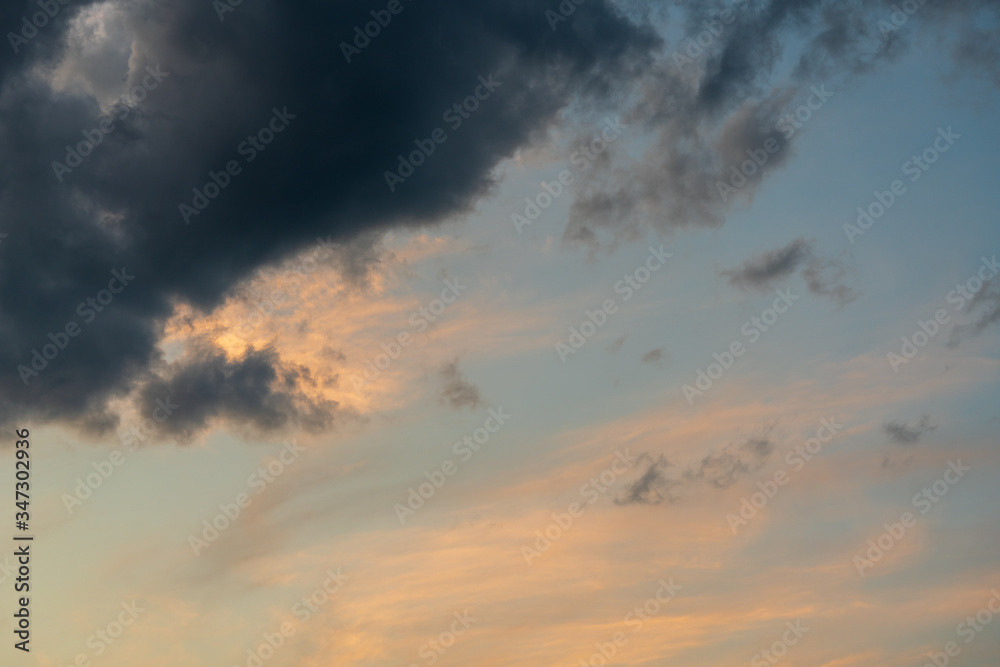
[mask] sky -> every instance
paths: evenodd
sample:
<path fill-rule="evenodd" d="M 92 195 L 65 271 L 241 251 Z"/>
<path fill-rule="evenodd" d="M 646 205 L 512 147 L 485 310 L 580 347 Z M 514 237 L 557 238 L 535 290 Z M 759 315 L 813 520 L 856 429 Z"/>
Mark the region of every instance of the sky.
<path fill-rule="evenodd" d="M 1000 4 L 989 0 L 663 2 L 594 0 L 248 2 L 31 1 L 0 8 L 8 46 L 0 49 L 0 411 L 8 436 L 0 445 L 0 490 L 28 507 L 9 506 L 12 537 L 30 536 L 30 580 L 18 583 L 17 540 L 0 552 L 0 610 L 10 620 L 0 665 L 253 667 L 582 666 L 993 667 L 1000 652 L 999 404 L 1000 390 L 1000 192 L 997 188 Z M 19 609 L 29 609 L 28 641 L 16 635 Z M 29 459 L 27 488 L 14 466 Z"/>

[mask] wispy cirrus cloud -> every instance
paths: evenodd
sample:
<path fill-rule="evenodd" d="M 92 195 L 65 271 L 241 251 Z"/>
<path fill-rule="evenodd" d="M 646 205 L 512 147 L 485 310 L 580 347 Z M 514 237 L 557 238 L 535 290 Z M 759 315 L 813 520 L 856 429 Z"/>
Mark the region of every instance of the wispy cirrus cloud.
<path fill-rule="evenodd" d="M 730 285 L 745 290 L 770 291 L 780 279 L 786 279 L 800 271 L 809 291 L 817 296 L 829 298 L 842 306 L 858 297 L 857 291 L 842 284 L 847 272 L 846 267 L 839 261 L 822 258 L 815 253 L 812 242 L 799 238 L 782 247 L 754 255 L 738 268 L 720 271 L 719 275 L 727 278 Z"/>
<path fill-rule="evenodd" d="M 720 271 L 720 275 L 727 277 L 730 284 L 743 289 L 770 289 L 775 280 L 793 275 L 812 255 L 812 245 L 801 237 L 781 248 L 764 252 L 752 257 L 737 269 Z"/>
<path fill-rule="evenodd" d="M 965 340 L 976 337 L 995 324 L 1000 321 L 1000 282 L 995 277 L 984 283 L 982 288 L 972 299 L 969 304 L 969 313 L 974 314 L 975 319 L 972 323 L 956 325 L 952 330 L 947 345 L 951 348 L 956 348 Z"/>

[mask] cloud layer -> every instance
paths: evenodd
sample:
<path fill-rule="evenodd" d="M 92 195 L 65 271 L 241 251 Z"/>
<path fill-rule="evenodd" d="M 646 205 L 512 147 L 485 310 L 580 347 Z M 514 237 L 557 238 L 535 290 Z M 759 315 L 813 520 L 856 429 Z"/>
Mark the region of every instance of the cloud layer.
<path fill-rule="evenodd" d="M 158 347 L 164 323 L 182 302 L 208 313 L 246 276 L 324 235 L 339 243 L 395 226 L 426 224 L 467 208 L 492 186 L 491 168 L 552 121 L 571 99 L 602 93 L 639 70 L 657 39 L 650 29 L 636 27 L 596 0 L 578 8 L 573 22 L 551 32 L 538 3 L 523 1 L 415 5 L 348 62 L 335 43 L 354 39 L 353 28 L 370 20 L 367 3 L 267 2 L 240 6 L 220 21 L 210 3 L 80 3 L 66 9 L 15 57 L 5 53 L 0 91 L 0 213 L 6 234 L 0 271 L 0 367 L 0 407 L 7 420 L 31 416 L 77 422 L 101 431 L 117 420 L 112 403 L 142 386 L 183 385 L 206 399 L 203 417 L 279 411 L 306 376 L 289 374 L 273 351 L 238 360 L 204 348 L 166 364 Z M 421 168 L 390 193 L 383 175 L 441 126 L 449 135 Z M 90 321 L 81 321 L 77 305 L 106 287 L 111 269 L 130 271 L 136 279 Z M 23 380 L 17 371 L 73 320 L 84 330 L 52 359 L 35 361 L 39 374 Z M 492 75 L 496 90 L 458 129 L 445 123 L 442 113 L 472 95 Z M 79 160 L 66 154 L 86 137 L 99 144 Z M 160 72 L 158 84 L 137 101 L 133 92 L 154 71 Z M 220 372 L 216 383 L 188 365 L 207 362 Z M 224 388 L 249 372 L 252 387 Z M 54 174 L 53 161 L 72 166 L 72 172 Z M 111 132 L 100 132 L 102 118 L 114 124 Z M 21 16 L 12 11 L 6 24 L 17 24 Z"/>
<path fill-rule="evenodd" d="M 765 175 L 789 160 L 801 128 L 788 126 L 788 114 L 818 94 L 815 87 L 829 82 L 831 91 L 927 33 L 937 40 L 962 64 L 996 77 L 991 47 L 969 47 L 995 36 L 979 17 L 998 8 L 988 0 L 922 6 L 917 17 L 898 30 L 879 30 L 893 2 L 782 0 L 734 4 L 732 16 L 697 54 L 686 50 L 724 6 L 698 3 L 655 4 L 646 11 L 590 0 L 552 30 L 547 4 L 528 0 L 413 5 L 373 36 L 345 49 L 371 17 L 367 3 L 267 2 L 239 5 L 223 17 L 203 2 L 81 2 L 68 5 L 25 46 L 0 56 L 0 219 L 4 220 L 0 293 L 0 408 L 8 421 L 27 417 L 74 422 L 96 432 L 115 426 L 118 404 L 144 389 L 197 374 L 184 365 L 212 358 L 225 378 L 241 377 L 247 358 L 233 358 L 202 340 L 182 354 L 163 351 L 164 324 L 183 306 L 209 314 L 257 270 L 278 262 L 321 236 L 340 244 L 370 240 L 355 262 L 357 274 L 373 256 L 380 232 L 434 223 L 470 209 L 496 185 L 496 166 L 561 122 L 585 129 L 580 119 L 596 113 L 621 113 L 628 135 L 594 160 L 574 201 L 564 238 L 589 243 L 630 238 L 645 228 L 660 230 L 721 225 L 734 200 L 750 198 Z M 274 351 L 255 353 L 253 364 L 264 366 L 254 391 L 206 399 L 205 419 L 296 404 L 307 377 Z M 844 303 L 854 294 L 839 284 L 840 264 L 814 258 L 800 268 L 811 291 Z M 719 183 L 770 142 L 778 146 L 732 198 L 720 195 Z M 315 405 L 260 424 L 295 422 L 328 423 L 330 406 Z M 112 298 L 105 290 L 113 270 L 132 273 L 135 280 Z M 34 3 L 3 8 L 5 25 L 18 25 Z M 771 269 L 801 264 L 804 248 L 798 248 Z M 411 173 L 404 164 L 422 146 L 433 146 Z M 237 394 L 247 403 L 235 412 L 227 407 Z M 102 305 L 86 320 L 88 298 Z M 402 175 L 390 190 L 385 173 Z M 63 346 L 71 325 L 82 330 Z"/>

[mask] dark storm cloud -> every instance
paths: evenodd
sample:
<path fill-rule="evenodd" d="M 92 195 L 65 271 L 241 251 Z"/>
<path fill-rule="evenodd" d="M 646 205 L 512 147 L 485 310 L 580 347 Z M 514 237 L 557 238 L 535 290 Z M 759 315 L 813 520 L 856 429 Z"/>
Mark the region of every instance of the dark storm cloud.
<path fill-rule="evenodd" d="M 781 248 L 761 253 L 750 258 L 740 268 L 720 271 L 719 275 L 727 277 L 730 284 L 741 289 L 751 289 L 761 291 L 770 291 L 778 280 L 787 278 L 801 269 L 801 274 L 810 292 L 818 296 L 829 298 L 842 306 L 857 298 L 857 291 L 842 284 L 847 272 L 846 267 L 839 261 L 819 257 L 814 252 L 811 243 L 801 238 L 793 241 Z"/>
<path fill-rule="evenodd" d="M 442 366 L 439 373 L 442 383 L 440 398 L 441 402 L 456 409 L 467 408 L 473 409 L 482 405 L 483 401 L 479 389 L 465 378 L 458 367 L 458 359 Z"/>
<path fill-rule="evenodd" d="M 280 426 L 285 418 L 325 424 L 334 406 L 305 403 L 299 390 L 306 377 L 287 368 L 273 351 L 256 351 L 233 361 L 206 343 L 168 365 L 156 346 L 178 302 L 210 312 L 241 279 L 323 236 L 339 243 L 395 226 L 427 224 L 468 208 L 492 186 L 491 168 L 551 123 L 572 98 L 605 96 L 639 72 L 658 38 L 613 13 L 605 1 L 589 0 L 553 33 L 543 15 L 549 4 L 525 0 L 413 3 L 347 64 L 337 43 L 353 40 L 353 27 L 371 20 L 369 2 L 244 2 L 220 22 L 210 2 L 183 0 L 176 2 L 111 2 L 98 6 L 133 41 L 124 49 L 89 50 L 67 35 L 67 22 L 89 3 L 70 4 L 19 53 L 0 54 L 0 215 L 7 238 L 0 249 L 0 406 L 6 420 L 29 417 L 83 422 L 98 430 L 115 425 L 108 403 L 141 387 L 144 399 L 174 390 L 191 413 L 172 427 L 185 434 L 219 417 L 267 428 Z M 108 85 L 103 73 L 119 52 L 130 54 L 117 72 L 129 90 L 141 83 L 149 67 L 165 71 L 162 81 L 59 183 L 51 166 L 102 119 L 97 99 L 71 89 L 56 94 L 35 73 L 60 76 L 82 90 L 101 95 Z M 77 315 L 77 304 L 105 287 L 109 270 L 124 267 L 137 278 L 26 386 L 15 370 Z M 416 172 L 390 194 L 383 174 L 440 126 L 449 136 Z M 235 159 L 243 170 L 186 226 L 178 208 Z M 474 93 L 483 76 L 502 84 L 462 127 L 452 130 L 442 119 L 443 111 Z M 237 147 L 272 121 L 277 109 L 283 129 L 250 163 Z M 2 28 L 13 29 L 34 3 L 0 9 Z"/>
<path fill-rule="evenodd" d="M 246 277 L 323 236 L 343 243 L 397 226 L 429 224 L 470 208 L 493 187 L 492 167 L 544 133 L 572 103 L 598 114 L 620 113 L 629 128 L 581 178 L 564 237 L 596 244 L 603 229 L 618 241 L 649 227 L 661 230 L 722 225 L 732 199 L 722 198 L 718 186 L 738 160 L 772 140 L 782 145 L 733 197 L 751 199 L 762 178 L 789 160 L 798 136 L 781 129 L 780 119 L 810 98 L 812 87 L 826 82 L 833 89 L 919 39 L 947 34 L 957 39 L 939 40 L 961 65 L 973 65 L 996 77 L 996 29 L 983 15 L 998 12 L 995 0 L 927 3 L 897 31 L 883 37 L 876 24 L 891 13 L 894 0 L 774 0 L 749 3 L 695 61 L 680 67 L 670 57 L 723 5 L 690 1 L 679 3 L 688 35 L 664 49 L 653 31 L 634 22 L 668 15 L 628 4 L 631 20 L 616 14 L 607 0 L 587 0 L 553 32 L 544 14 L 557 3 L 536 0 L 412 3 L 346 63 L 339 42 L 354 40 L 354 28 L 372 20 L 369 2 L 243 2 L 221 20 L 204 0 L 92 2 L 72 0 L 18 52 L 0 49 L 0 231 L 9 234 L 0 248 L 0 407 L 5 419 L 61 419 L 99 430 L 115 424 L 110 402 L 183 369 L 163 364 L 158 346 L 164 322 L 182 302 L 208 313 Z M 77 304 L 104 288 L 109 270 L 125 266 L 138 279 L 26 385 L 15 371 L 76 315 Z M 99 124 L 117 80 L 129 91 L 146 77 L 150 67 L 169 73 L 60 183 L 51 166 Z M 187 226 L 177 209 L 233 159 L 243 170 Z M 390 193 L 383 175 L 440 127 L 448 136 L 416 171 Z M 483 76 L 501 83 L 460 128 L 450 128 L 441 113 L 474 94 Z M 276 111 L 287 120 L 281 132 L 251 163 L 237 148 L 270 123 Z M 0 7 L 0 29 L 17 30 L 39 5 L 28 1 Z M 825 282 L 830 273 L 822 266 L 804 276 L 813 290 L 843 302 L 850 295 Z M 104 33 L 75 33 L 70 22 L 82 12 L 109 19 Z M 775 80 L 778 61 L 792 63 L 791 76 Z M 54 92 L 37 74 L 66 83 L 66 91 Z M 370 253 L 356 256 L 355 275 L 363 276 Z"/>
<path fill-rule="evenodd" d="M 790 160 L 799 137 L 810 131 L 811 119 L 797 126 L 786 120 L 808 101 L 814 106 L 802 115 L 817 118 L 823 113 L 816 90 L 823 90 L 827 101 L 854 78 L 897 56 L 914 44 L 932 44 L 950 54 L 962 73 L 982 74 L 1000 84 L 996 55 L 1000 50 L 1000 4 L 993 0 L 966 0 L 956 3 L 925 3 L 894 30 L 883 29 L 899 4 L 896 0 L 781 0 L 709 2 L 690 0 L 671 4 L 682 19 L 682 37 L 669 43 L 651 72 L 641 80 L 623 115 L 641 158 L 629 160 L 620 154 L 626 147 L 615 145 L 609 152 L 620 152 L 613 161 L 598 162 L 584 177 L 588 187 L 575 198 L 563 240 L 593 245 L 612 245 L 623 234 L 634 236 L 649 228 L 667 231 L 680 228 L 721 226 L 735 200 L 750 201 L 767 175 Z M 745 178 L 737 172 L 748 158 L 760 152 L 770 140 L 772 149 Z M 732 21 L 715 23 L 712 32 L 707 28 L 726 8 L 733 10 Z M 828 296 L 842 303 L 854 297 L 849 291 L 835 289 Z"/>
<path fill-rule="evenodd" d="M 905 445 L 913 444 L 917 442 L 925 435 L 935 430 L 936 427 L 930 425 L 929 415 L 923 415 L 918 422 L 912 425 L 899 422 L 891 421 L 883 425 L 883 430 L 894 443 Z"/>

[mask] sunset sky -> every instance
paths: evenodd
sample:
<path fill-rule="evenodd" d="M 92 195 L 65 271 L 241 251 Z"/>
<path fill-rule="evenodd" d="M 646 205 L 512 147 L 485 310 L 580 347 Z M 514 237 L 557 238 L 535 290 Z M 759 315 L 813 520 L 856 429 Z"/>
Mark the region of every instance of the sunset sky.
<path fill-rule="evenodd" d="M 33 0 L 0 8 L 9 46 L 0 55 L 0 412 L 9 436 L 0 449 L 0 492 L 14 500 L 16 428 L 31 431 L 31 652 L 16 650 L 10 624 L 0 664 L 48 667 L 612 666 L 995 667 L 1000 653 L 1000 385 L 999 3 L 993 1 L 775 0 L 720 2 L 577 0 L 382 1 L 360 2 Z M 0 558 L 0 610 L 12 620 L 17 562 L 11 545 Z"/>

